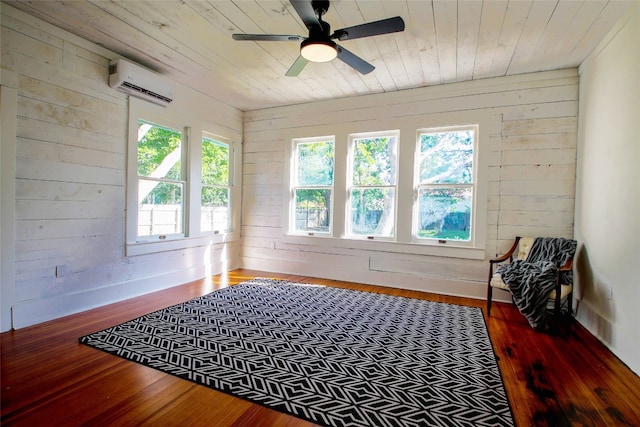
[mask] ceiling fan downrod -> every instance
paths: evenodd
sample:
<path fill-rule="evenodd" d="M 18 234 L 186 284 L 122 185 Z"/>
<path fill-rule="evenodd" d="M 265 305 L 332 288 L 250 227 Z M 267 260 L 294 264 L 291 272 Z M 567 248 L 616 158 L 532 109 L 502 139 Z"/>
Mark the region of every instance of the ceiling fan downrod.
<path fill-rule="evenodd" d="M 311 4 L 313 9 L 318 17 L 318 19 L 321 19 L 322 15 L 324 15 L 328 10 L 330 5 L 330 1 L 326 0 L 312 0 Z"/>
<path fill-rule="evenodd" d="M 327 42 L 331 40 L 330 24 L 322 20 L 322 16 L 328 11 L 330 5 L 330 1 L 326 0 L 313 0 L 311 3 L 313 9 L 318 19 L 320 25 L 311 27 L 310 30 L 308 39 L 314 41 L 320 41 Z"/>

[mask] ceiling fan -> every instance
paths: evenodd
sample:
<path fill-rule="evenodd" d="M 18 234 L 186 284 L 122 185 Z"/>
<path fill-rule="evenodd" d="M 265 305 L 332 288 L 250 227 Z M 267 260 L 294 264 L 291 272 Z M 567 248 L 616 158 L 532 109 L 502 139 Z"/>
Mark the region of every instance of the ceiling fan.
<path fill-rule="evenodd" d="M 233 40 L 256 41 L 302 41 L 300 45 L 300 55 L 285 74 L 287 76 L 297 76 L 309 61 L 314 62 L 327 62 L 337 58 L 341 60 L 362 74 L 367 74 L 374 70 L 374 66 L 336 43 L 332 40 L 343 41 L 372 36 L 404 31 L 405 25 L 401 17 L 390 18 L 336 30 L 331 34 L 330 25 L 322 20 L 322 16 L 329 10 L 330 1 L 326 0 L 289 0 L 309 31 L 309 37 L 294 35 L 256 34 L 232 34 Z"/>

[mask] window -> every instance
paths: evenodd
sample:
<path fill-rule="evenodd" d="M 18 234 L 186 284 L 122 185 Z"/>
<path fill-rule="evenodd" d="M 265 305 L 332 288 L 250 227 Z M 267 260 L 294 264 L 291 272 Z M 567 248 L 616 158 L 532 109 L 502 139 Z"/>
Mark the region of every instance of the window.
<path fill-rule="evenodd" d="M 417 239 L 432 239 L 442 243 L 451 240 L 459 242 L 470 242 L 472 238 L 474 187 L 474 152 L 477 136 L 477 126 L 467 126 L 424 130 L 418 133 L 418 145 L 416 162 L 417 186 L 417 217 L 415 235 Z"/>
<path fill-rule="evenodd" d="M 206 245 L 238 239 L 239 209 L 235 209 L 235 202 L 239 203 L 240 188 L 235 181 L 235 175 L 241 173 L 240 159 L 236 158 L 233 140 L 241 137 L 210 122 L 198 119 L 196 114 L 186 114 L 182 111 L 159 107 L 135 98 L 130 98 L 127 178 L 126 251 L 127 256 Z"/>
<path fill-rule="evenodd" d="M 177 235 L 182 235 L 184 231 L 184 218 L 185 175 L 183 169 L 183 131 L 163 126 L 143 120 L 138 120 L 137 168 L 138 180 L 138 222 L 137 233 L 139 237 Z"/>
<path fill-rule="evenodd" d="M 292 200 L 293 233 L 303 233 L 312 235 L 316 233 L 329 234 L 331 230 L 334 171 L 334 141 L 324 138 L 309 140 L 294 140 L 294 162 Z"/>
<path fill-rule="evenodd" d="M 200 209 L 201 223 L 201 231 L 206 232 L 211 231 L 218 233 L 230 230 L 230 218 L 229 213 L 231 189 L 230 184 L 230 147 L 228 143 L 222 142 L 216 137 L 206 132 L 202 138 L 201 171 L 201 204 Z"/>
<path fill-rule="evenodd" d="M 370 126 L 371 132 L 352 132 L 352 123 L 331 126 L 336 135 L 330 139 L 326 137 L 293 138 L 290 159 L 290 187 L 285 189 L 289 200 L 286 242 L 339 248 L 476 259 L 484 259 L 488 219 L 488 186 L 491 110 L 475 110 L 419 116 L 397 121 L 389 119 L 384 131 L 378 122 L 357 123 L 357 127 Z M 401 140 L 400 135 L 412 135 Z"/>
<path fill-rule="evenodd" d="M 351 159 L 348 212 L 349 224 L 348 235 L 355 237 L 361 237 L 365 236 L 370 239 L 378 237 L 385 238 L 393 238 L 395 234 L 396 202 L 397 160 L 398 132 L 390 133 L 360 135 L 351 137 Z"/>

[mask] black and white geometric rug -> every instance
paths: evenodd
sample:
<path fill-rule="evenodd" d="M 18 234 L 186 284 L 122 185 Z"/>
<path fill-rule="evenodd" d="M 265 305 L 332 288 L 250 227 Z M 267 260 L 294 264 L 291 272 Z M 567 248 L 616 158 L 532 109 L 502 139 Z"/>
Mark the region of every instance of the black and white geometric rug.
<path fill-rule="evenodd" d="M 193 382 L 326 426 L 513 426 L 514 422 L 481 310 L 477 308 L 372 293 L 268 279 L 254 279 L 138 318 L 81 338 L 80 342 Z"/>

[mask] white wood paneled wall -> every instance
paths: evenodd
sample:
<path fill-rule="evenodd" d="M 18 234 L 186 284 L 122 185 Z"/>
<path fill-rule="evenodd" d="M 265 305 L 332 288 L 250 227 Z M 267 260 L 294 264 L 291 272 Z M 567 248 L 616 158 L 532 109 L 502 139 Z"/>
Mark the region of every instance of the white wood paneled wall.
<path fill-rule="evenodd" d="M 461 83 L 301 105 L 252 111 L 245 114 L 244 135 L 243 222 L 242 262 L 244 267 L 354 281 L 481 298 L 485 297 L 487 265 L 486 261 L 423 255 L 367 249 L 361 245 L 328 244 L 324 241 L 295 245 L 285 238 L 287 227 L 283 214 L 286 210 L 288 179 L 287 161 L 292 137 L 334 134 L 336 128 L 353 128 L 355 133 L 365 130 L 359 127 L 364 122 L 374 123 L 381 129 L 396 129 L 402 121 L 440 114 L 479 110 L 490 111 L 490 146 L 479 148 L 488 151 L 488 192 L 486 234 L 486 259 L 506 251 L 516 235 L 573 237 L 578 99 L 578 78 L 576 69 L 563 70 Z M 400 165 L 409 169 L 413 165 Z"/>
<path fill-rule="evenodd" d="M 118 56 L 9 7 L 2 6 L 2 61 L 3 85 L 13 85 L 17 90 L 15 154 L 15 235 L 15 276 L 12 306 L 14 326 L 20 327 L 204 277 L 208 265 L 212 274 L 239 266 L 239 241 L 209 247 L 205 246 L 132 257 L 125 257 L 125 170 L 127 146 L 128 108 L 127 96 L 108 87 L 108 61 Z M 174 106 L 187 112 L 191 108 L 213 122 L 240 135 L 242 130 L 242 112 L 221 102 L 178 86 Z M 8 82 L 4 75 L 15 76 Z"/>

